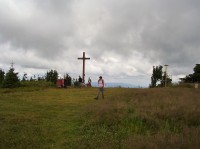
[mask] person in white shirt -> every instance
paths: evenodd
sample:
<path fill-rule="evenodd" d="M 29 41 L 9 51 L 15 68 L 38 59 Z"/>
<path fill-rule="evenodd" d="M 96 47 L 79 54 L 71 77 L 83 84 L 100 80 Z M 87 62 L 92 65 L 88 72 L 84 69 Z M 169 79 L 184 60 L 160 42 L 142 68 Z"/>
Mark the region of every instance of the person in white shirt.
<path fill-rule="evenodd" d="M 103 76 L 100 76 L 98 82 L 98 86 L 99 88 L 97 96 L 95 99 L 97 100 L 99 97 L 100 93 L 102 93 L 102 98 L 104 98 L 104 81 L 102 77 Z"/>

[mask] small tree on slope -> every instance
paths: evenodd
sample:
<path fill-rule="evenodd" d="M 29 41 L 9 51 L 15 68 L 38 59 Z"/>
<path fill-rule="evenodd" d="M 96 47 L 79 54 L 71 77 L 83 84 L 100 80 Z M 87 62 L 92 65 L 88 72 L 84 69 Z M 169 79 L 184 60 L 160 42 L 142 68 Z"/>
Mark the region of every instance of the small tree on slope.
<path fill-rule="evenodd" d="M 12 66 L 9 71 L 6 73 L 5 78 L 2 85 L 3 88 L 15 88 L 20 86 L 20 80 L 18 76 L 18 75 L 19 74 L 14 72 L 14 68 Z"/>

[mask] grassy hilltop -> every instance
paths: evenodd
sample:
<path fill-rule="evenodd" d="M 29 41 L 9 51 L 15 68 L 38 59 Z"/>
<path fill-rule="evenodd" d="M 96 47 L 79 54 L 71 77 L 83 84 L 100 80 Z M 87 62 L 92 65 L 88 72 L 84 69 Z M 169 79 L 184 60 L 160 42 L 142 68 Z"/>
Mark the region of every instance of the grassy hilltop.
<path fill-rule="evenodd" d="M 172 88 L 142 89 L 106 88 L 105 93 L 105 99 L 93 100 L 97 93 L 97 88 L 70 88 L 68 89 L 43 89 L 39 90 L 23 89 L 0 89 L 0 149 L 25 149 L 34 148 L 58 149 L 62 148 L 71 149 L 91 149 L 102 148 L 115 149 L 120 148 L 124 149 L 141 148 L 157 148 L 170 149 L 174 148 L 193 149 L 200 147 L 200 89 L 186 88 Z"/>

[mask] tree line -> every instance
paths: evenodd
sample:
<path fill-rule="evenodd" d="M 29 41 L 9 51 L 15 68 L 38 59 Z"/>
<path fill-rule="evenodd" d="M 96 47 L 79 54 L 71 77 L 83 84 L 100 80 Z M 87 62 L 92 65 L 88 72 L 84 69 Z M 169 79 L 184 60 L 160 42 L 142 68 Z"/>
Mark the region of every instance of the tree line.
<path fill-rule="evenodd" d="M 163 66 L 159 65 L 160 66 L 153 66 L 153 70 L 151 78 L 151 84 L 149 86 L 150 88 L 157 87 L 163 87 L 167 84 L 168 86 L 172 84 L 172 80 L 165 70 L 163 73 Z M 192 74 L 186 75 L 186 77 L 182 78 L 180 78 L 183 83 L 199 83 L 200 81 L 200 64 L 196 64 L 196 65 L 193 69 L 194 73 Z"/>
<path fill-rule="evenodd" d="M 14 88 L 19 87 L 25 82 L 42 81 L 50 82 L 55 85 L 57 81 L 58 77 L 58 72 L 55 70 L 51 70 L 47 71 L 47 72 L 44 77 L 40 77 L 38 76 L 37 80 L 35 76 L 35 75 L 29 79 L 28 80 L 27 73 L 24 73 L 24 74 L 21 80 L 20 79 L 18 75 L 20 73 L 16 72 L 13 66 L 12 65 L 7 73 L 5 73 L 3 69 L 0 68 L 0 88 Z M 72 78 L 67 74 L 64 75 L 65 85 L 67 86 L 71 86 L 72 84 Z"/>
<path fill-rule="evenodd" d="M 18 72 L 15 72 L 15 70 L 13 66 L 12 65 L 7 73 L 5 73 L 0 67 L 0 88 L 13 88 L 20 87 L 20 86 L 22 82 L 30 81 L 43 81 L 50 82 L 54 84 L 56 84 L 58 77 L 58 72 L 55 70 L 48 70 L 44 77 L 39 77 L 36 79 L 31 77 L 28 81 L 27 75 L 25 72 L 23 76 L 21 81 L 18 75 Z M 172 80 L 168 74 L 166 73 L 168 72 L 163 71 L 163 66 L 159 65 L 160 66 L 153 66 L 153 70 L 151 78 L 151 83 L 149 86 L 150 88 L 157 87 L 163 87 L 167 84 L 168 86 L 172 84 Z M 182 78 L 180 78 L 183 83 L 191 83 L 200 82 L 200 64 L 196 64 L 196 65 L 193 69 L 194 72 L 191 74 L 186 75 L 186 77 Z M 71 86 L 73 81 L 73 83 L 75 86 L 79 86 L 79 82 L 77 79 L 73 79 L 67 74 L 65 74 L 64 77 L 65 82 L 65 86 Z"/>

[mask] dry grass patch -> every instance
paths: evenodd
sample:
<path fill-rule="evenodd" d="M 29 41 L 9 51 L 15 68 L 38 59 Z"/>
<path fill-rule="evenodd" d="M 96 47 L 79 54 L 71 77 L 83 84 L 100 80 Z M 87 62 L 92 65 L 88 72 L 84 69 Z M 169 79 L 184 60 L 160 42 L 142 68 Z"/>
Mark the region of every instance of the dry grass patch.
<path fill-rule="evenodd" d="M 200 101 L 199 97 L 200 93 L 200 90 L 181 88 L 181 89 L 164 88 L 162 89 L 109 89 L 107 93 L 111 93 L 107 99 L 98 101 L 87 108 L 87 120 L 83 126 L 83 133 L 89 138 L 92 137 L 93 139 L 98 138 L 104 133 L 104 141 L 97 143 L 97 146 L 101 146 L 102 142 L 106 142 L 106 140 L 110 140 L 108 144 L 109 148 L 133 148 L 154 148 L 194 148 L 198 146 L 200 141 L 195 139 L 200 137 L 200 109 L 199 111 Z M 86 141 L 88 146 L 92 146 L 95 144 Z"/>

